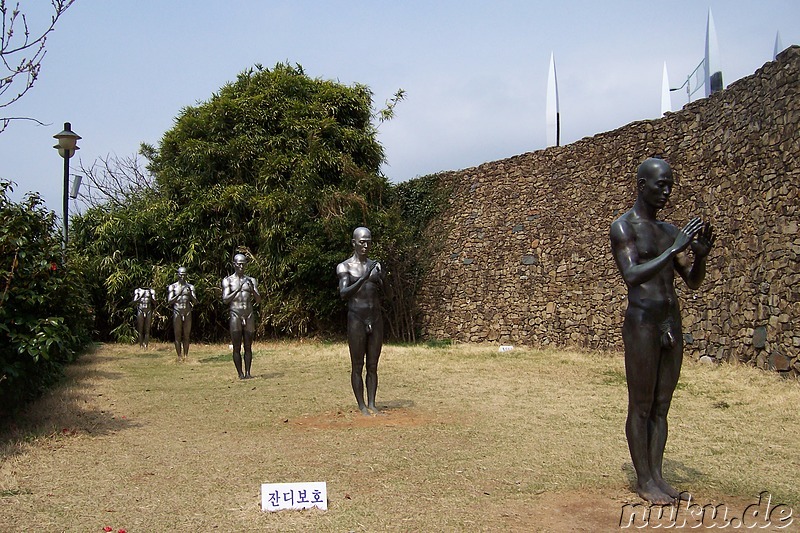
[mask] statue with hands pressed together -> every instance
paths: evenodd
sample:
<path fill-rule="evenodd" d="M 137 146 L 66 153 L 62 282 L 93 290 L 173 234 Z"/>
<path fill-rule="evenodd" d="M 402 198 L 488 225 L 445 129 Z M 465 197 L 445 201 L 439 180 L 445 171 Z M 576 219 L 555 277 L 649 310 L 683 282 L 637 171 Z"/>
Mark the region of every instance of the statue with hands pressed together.
<path fill-rule="evenodd" d="M 229 306 L 230 315 L 229 320 L 229 326 L 233 347 L 233 361 L 240 379 L 251 379 L 252 349 L 252 343 L 255 331 L 255 318 L 254 303 L 259 303 L 261 299 L 256 280 L 244 274 L 247 258 L 242 254 L 236 254 L 233 259 L 234 273 L 224 278 L 222 282 L 222 301 Z M 240 350 L 244 344 L 244 370 L 242 366 L 242 355 Z"/>
<path fill-rule="evenodd" d="M 137 314 L 136 321 L 139 347 L 148 348 L 152 319 L 152 314 L 156 304 L 155 291 L 149 288 L 137 288 L 134 292 L 134 296 L 131 303 L 137 306 Z"/>
<path fill-rule="evenodd" d="M 368 258 L 368 253 L 372 243 L 371 231 L 363 226 L 354 230 L 352 239 L 353 255 L 336 266 L 340 298 L 348 301 L 348 342 L 351 361 L 351 385 L 361 413 L 366 416 L 380 413 L 375 403 L 378 380 L 377 370 L 383 342 L 383 324 L 380 297 L 384 275 L 381 264 Z M 364 396 L 364 382 L 362 374 L 366 362 L 366 403 Z"/>
<path fill-rule="evenodd" d="M 665 160 L 650 157 L 637 168 L 637 198 L 633 207 L 612 223 L 610 231 L 611 248 L 617 266 L 628 289 L 628 303 L 623 326 L 623 335 L 628 396 L 628 414 L 626 424 L 626 436 L 637 479 L 636 491 L 644 499 L 656 505 L 670 504 L 680 497 L 680 493 L 663 479 L 662 466 L 667 436 L 667 415 L 680 372 L 683 354 L 683 337 L 680 310 L 674 284 L 676 271 L 690 289 L 698 289 L 706 274 L 706 259 L 714 243 L 713 227 L 698 217 L 691 219 L 682 229 L 657 219 L 657 214 L 667 203 L 674 184 L 672 170 Z M 692 251 L 693 260 L 687 254 L 688 249 Z"/>
<path fill-rule="evenodd" d="M 178 280 L 168 286 L 167 295 L 167 305 L 172 306 L 173 310 L 172 321 L 173 325 L 175 349 L 176 349 L 178 361 L 187 360 L 189 347 L 192 324 L 192 311 L 193 307 L 198 301 L 196 297 L 194 286 L 186 281 L 187 268 L 183 267 L 178 267 L 177 272 Z"/>

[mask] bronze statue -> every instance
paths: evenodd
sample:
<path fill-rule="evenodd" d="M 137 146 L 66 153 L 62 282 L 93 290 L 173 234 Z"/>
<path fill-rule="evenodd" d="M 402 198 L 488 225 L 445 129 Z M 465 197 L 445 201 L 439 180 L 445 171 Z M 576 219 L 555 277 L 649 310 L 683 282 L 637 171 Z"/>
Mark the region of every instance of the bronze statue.
<path fill-rule="evenodd" d="M 193 307 L 197 302 L 194 286 L 186 281 L 187 268 L 180 266 L 177 270 L 178 281 L 169 285 L 167 293 L 167 305 L 172 306 L 173 310 L 173 314 L 172 318 L 174 334 L 174 340 L 178 361 L 187 359 L 190 341 L 190 336 L 192 324 L 192 311 Z"/>
<path fill-rule="evenodd" d="M 628 414 L 626 424 L 626 436 L 637 479 L 636 492 L 644 499 L 658 506 L 673 503 L 681 494 L 662 478 L 662 464 L 667 435 L 667 415 L 680 372 L 683 353 L 683 338 L 680 311 L 674 284 L 676 270 L 690 289 L 697 289 L 705 278 L 706 260 L 715 239 L 711 225 L 693 217 L 682 229 L 656 218 L 657 212 L 666 205 L 674 184 L 671 168 L 663 159 L 649 158 L 638 167 L 636 179 L 638 196 L 633 207 L 611 224 L 610 237 L 613 256 L 628 289 L 628 303 L 622 331 L 623 335 L 628 396 Z M 684 250 L 691 248 L 694 261 Z"/>
<path fill-rule="evenodd" d="M 134 296 L 131 303 L 137 305 L 137 329 L 139 346 L 144 348 L 148 347 L 152 318 L 152 312 L 155 306 L 155 290 L 147 288 L 137 288 L 134 292 Z"/>
<path fill-rule="evenodd" d="M 251 379 L 252 345 L 255 329 L 255 322 L 254 303 L 261 302 L 261 296 L 257 289 L 257 283 L 254 278 L 244 275 L 244 270 L 247 260 L 243 254 L 236 254 L 233 259 L 234 274 L 228 276 L 222 280 L 222 298 L 224 303 L 229 305 L 230 312 L 229 325 L 233 348 L 233 361 L 240 379 Z M 242 369 L 242 362 L 241 347 L 244 343 L 244 373 Z"/>
<path fill-rule="evenodd" d="M 369 259 L 367 255 L 372 242 L 370 230 L 364 227 L 354 229 L 352 243 L 354 251 L 353 256 L 339 264 L 336 269 L 340 297 L 348 301 L 348 339 L 351 362 L 351 385 L 360 410 L 366 416 L 370 416 L 370 410 L 376 414 L 381 414 L 375 403 L 378 380 L 377 368 L 383 342 L 383 325 L 379 295 L 383 280 L 383 273 L 380 263 Z M 364 400 L 364 382 L 361 375 L 366 361 L 366 370 L 367 404 Z"/>

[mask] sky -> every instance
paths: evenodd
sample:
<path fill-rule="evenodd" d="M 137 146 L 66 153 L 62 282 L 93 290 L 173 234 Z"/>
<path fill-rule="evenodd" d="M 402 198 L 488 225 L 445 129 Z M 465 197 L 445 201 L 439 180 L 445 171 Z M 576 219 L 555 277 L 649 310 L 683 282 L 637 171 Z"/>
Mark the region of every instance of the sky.
<path fill-rule="evenodd" d="M 660 115 L 662 70 L 666 61 L 672 88 L 678 86 L 703 59 L 708 9 L 713 13 L 725 86 L 752 73 L 771 59 L 777 31 L 784 46 L 800 43 L 800 2 L 793 0 L 673 0 L 659 4 L 642 0 L 583 0 L 548 2 L 529 0 L 327 0 L 76 0 L 50 35 L 40 75 L 33 88 L 16 105 L 0 110 L 0 116 L 28 116 L 43 122 L 15 121 L 0 135 L 0 177 L 17 183 L 11 198 L 17 201 L 29 191 L 39 191 L 49 208 L 61 214 L 63 161 L 52 147 L 65 121 L 82 137 L 77 155 L 71 160 L 71 174 L 105 156 L 131 157 L 143 141 L 156 146 L 182 108 L 208 100 L 217 90 L 257 62 L 269 68 L 281 61 L 301 65 L 308 76 L 371 87 L 376 111 L 401 87 L 407 96 L 395 109 L 395 118 L 380 125 L 377 135 L 388 159 L 381 169 L 393 183 L 445 170 L 457 170 L 546 148 L 545 109 L 549 55 L 554 54 L 558 75 L 562 145 Z M 32 30 L 48 22 L 52 11 L 47 0 L 21 0 L 20 4 Z M 688 103 L 684 91 L 672 92 L 673 111 Z"/>

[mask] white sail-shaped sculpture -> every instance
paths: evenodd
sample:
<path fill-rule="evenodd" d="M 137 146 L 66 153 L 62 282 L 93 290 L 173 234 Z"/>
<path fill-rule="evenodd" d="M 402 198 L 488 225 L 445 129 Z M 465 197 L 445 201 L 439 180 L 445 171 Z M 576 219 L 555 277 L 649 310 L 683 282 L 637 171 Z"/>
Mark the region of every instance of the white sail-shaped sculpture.
<path fill-rule="evenodd" d="M 557 83 L 555 62 L 553 53 L 551 53 L 548 76 L 546 103 L 546 119 L 547 147 L 556 146 L 560 146 L 560 113 L 558 95 L 558 87 Z"/>
<path fill-rule="evenodd" d="M 705 96 L 707 97 L 714 93 L 723 89 L 723 80 L 721 67 L 719 57 L 719 49 L 717 37 L 711 9 L 709 7 L 707 22 L 707 26 L 705 48 Z"/>
<path fill-rule="evenodd" d="M 783 46 L 779 31 L 777 31 L 774 45 L 773 58 L 774 61 L 776 59 L 778 54 L 784 50 Z"/>
<path fill-rule="evenodd" d="M 664 62 L 663 68 L 662 79 L 661 102 L 661 116 L 665 115 L 664 114 L 672 111 L 670 89 L 666 62 Z"/>

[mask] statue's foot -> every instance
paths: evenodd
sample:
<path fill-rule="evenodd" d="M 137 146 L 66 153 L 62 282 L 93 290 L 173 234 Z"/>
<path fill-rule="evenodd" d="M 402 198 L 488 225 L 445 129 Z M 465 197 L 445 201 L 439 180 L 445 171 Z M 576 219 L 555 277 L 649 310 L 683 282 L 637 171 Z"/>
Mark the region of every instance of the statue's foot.
<path fill-rule="evenodd" d="M 374 404 L 368 406 L 368 409 L 377 416 L 384 416 L 384 413 L 377 408 Z"/>
<path fill-rule="evenodd" d="M 681 493 L 670 485 L 664 480 L 659 478 L 660 479 L 656 479 L 656 483 L 659 488 L 665 493 L 674 499 L 679 501 L 681 498 Z"/>
<path fill-rule="evenodd" d="M 360 406 L 359 408 L 363 416 L 371 416 L 371 414 L 367 407 L 365 406 Z"/>
<path fill-rule="evenodd" d="M 253 379 L 253 377 L 249 372 L 247 373 L 246 373 L 243 379 Z"/>
<path fill-rule="evenodd" d="M 245 375 L 243 373 L 239 373 L 238 376 L 240 380 L 244 380 L 245 379 Z"/>
<path fill-rule="evenodd" d="M 660 488 L 654 480 L 651 480 L 643 485 L 637 485 L 637 494 L 643 499 L 654 505 L 669 505 L 674 503 L 675 499 Z"/>

